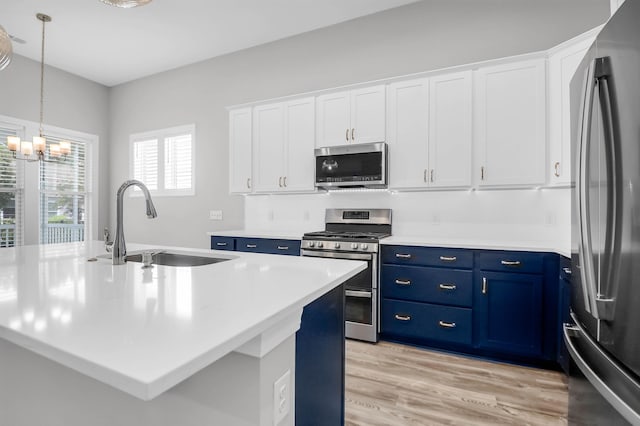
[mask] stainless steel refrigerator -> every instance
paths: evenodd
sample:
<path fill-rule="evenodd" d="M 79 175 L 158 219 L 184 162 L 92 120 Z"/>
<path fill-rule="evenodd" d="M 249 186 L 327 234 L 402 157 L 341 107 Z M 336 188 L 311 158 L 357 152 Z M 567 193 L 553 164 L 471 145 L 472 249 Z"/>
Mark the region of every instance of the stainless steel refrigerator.
<path fill-rule="evenodd" d="M 564 325 L 564 340 L 573 362 L 569 381 L 569 425 L 595 425 L 640 424 L 640 0 L 627 0 L 605 25 L 579 67 L 571 82 L 571 125 L 573 166 L 572 251 L 572 282 L 571 323 Z"/>

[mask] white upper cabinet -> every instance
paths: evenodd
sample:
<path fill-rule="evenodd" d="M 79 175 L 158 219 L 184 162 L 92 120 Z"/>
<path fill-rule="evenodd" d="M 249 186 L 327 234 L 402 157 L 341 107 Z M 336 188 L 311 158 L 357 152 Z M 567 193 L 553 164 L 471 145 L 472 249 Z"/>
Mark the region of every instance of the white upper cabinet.
<path fill-rule="evenodd" d="M 393 83 L 388 86 L 388 138 L 389 187 L 397 189 L 410 188 L 422 188 L 427 187 L 428 161 L 428 129 L 429 87 L 428 78 Z"/>
<path fill-rule="evenodd" d="M 429 81 L 429 167 L 428 178 L 430 186 L 439 188 L 454 187 L 467 187 L 471 185 L 472 115 L 472 75 L 471 70 L 431 77 Z"/>
<path fill-rule="evenodd" d="M 562 45 L 552 51 L 549 57 L 548 83 L 549 101 L 549 144 L 550 150 L 548 168 L 548 181 L 550 185 L 568 185 L 571 181 L 571 154 L 570 150 L 571 142 L 571 130 L 570 121 L 571 117 L 570 104 L 570 83 L 580 62 L 595 39 L 595 34 L 590 34 L 587 38 L 583 37 Z"/>
<path fill-rule="evenodd" d="M 388 92 L 388 130 L 390 186 L 395 189 L 407 189 L 461 187 L 469 186 L 471 182 L 472 102 L 472 77 L 471 70 L 426 78 L 400 82 L 390 84 Z"/>
<path fill-rule="evenodd" d="M 305 98 L 292 101 L 258 106 L 254 108 L 254 155 L 253 159 L 254 169 L 254 191 L 260 193 L 295 191 L 314 191 L 314 98 Z"/>
<path fill-rule="evenodd" d="M 475 88 L 475 141 L 477 145 L 476 170 L 476 181 L 480 187 L 487 186 L 517 186 L 542 185 L 545 181 L 546 121 L 545 59 L 533 59 L 479 68 L 476 73 Z"/>
<path fill-rule="evenodd" d="M 240 108 L 229 111 L 229 159 L 230 157 L 229 189 L 231 193 L 251 193 L 252 150 L 252 112 L 251 108 Z"/>
<path fill-rule="evenodd" d="M 318 96 L 316 102 L 317 113 L 316 140 L 317 147 L 342 145 L 356 143 L 381 142 L 385 140 L 385 85 L 370 87 Z"/>

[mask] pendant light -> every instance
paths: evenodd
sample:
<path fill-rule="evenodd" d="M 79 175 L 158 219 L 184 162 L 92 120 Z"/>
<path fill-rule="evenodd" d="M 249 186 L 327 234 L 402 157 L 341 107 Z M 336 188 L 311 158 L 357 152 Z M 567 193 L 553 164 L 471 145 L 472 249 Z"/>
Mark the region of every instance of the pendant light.
<path fill-rule="evenodd" d="M 8 66 L 11 61 L 12 57 L 12 45 L 11 40 L 9 35 L 0 24 L 0 70 L 2 70 Z"/>

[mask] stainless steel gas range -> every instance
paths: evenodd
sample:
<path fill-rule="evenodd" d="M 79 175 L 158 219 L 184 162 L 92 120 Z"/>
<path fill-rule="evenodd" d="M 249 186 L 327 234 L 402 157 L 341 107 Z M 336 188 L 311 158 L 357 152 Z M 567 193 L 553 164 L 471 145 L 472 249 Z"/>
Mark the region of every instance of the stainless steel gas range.
<path fill-rule="evenodd" d="M 378 341 L 378 310 L 379 302 L 378 283 L 380 239 L 391 235 L 391 209 L 327 209 L 325 216 L 325 230 L 304 234 L 301 247 L 301 255 L 328 258 L 360 260 L 367 262 L 368 268 L 345 283 L 345 314 L 346 320 L 345 329 L 346 337 L 373 342 Z"/>

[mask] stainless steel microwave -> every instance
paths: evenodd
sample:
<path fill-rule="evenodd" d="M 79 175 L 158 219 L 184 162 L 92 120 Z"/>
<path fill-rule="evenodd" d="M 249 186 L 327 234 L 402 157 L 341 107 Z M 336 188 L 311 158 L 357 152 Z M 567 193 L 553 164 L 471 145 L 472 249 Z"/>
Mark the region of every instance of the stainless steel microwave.
<path fill-rule="evenodd" d="M 387 144 L 383 142 L 378 143 L 356 144 L 352 145 L 325 147 L 315 149 L 315 186 L 319 188 L 387 188 Z"/>

